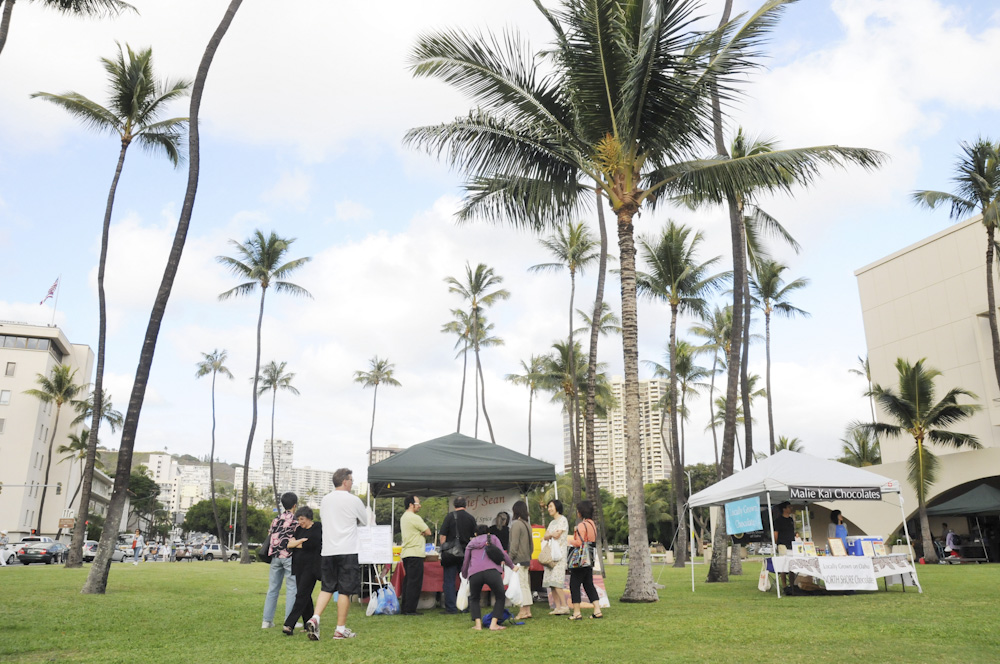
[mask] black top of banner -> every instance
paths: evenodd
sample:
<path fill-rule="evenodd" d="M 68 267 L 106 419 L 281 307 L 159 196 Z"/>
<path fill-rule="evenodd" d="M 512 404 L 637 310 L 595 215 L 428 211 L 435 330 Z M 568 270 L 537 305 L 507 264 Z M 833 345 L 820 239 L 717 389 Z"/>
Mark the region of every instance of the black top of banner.
<path fill-rule="evenodd" d="M 801 487 L 789 486 L 789 498 L 793 501 L 867 500 L 879 501 L 882 497 L 880 487 Z"/>

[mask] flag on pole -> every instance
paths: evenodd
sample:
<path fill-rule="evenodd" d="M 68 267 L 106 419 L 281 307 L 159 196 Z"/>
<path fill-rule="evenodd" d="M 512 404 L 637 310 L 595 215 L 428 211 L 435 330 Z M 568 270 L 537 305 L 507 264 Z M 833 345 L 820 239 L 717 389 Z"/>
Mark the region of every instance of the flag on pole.
<path fill-rule="evenodd" d="M 57 290 L 59 282 L 58 278 L 53 284 L 48 291 L 46 295 L 40 303 L 41 306 L 44 302 L 53 297 Z"/>

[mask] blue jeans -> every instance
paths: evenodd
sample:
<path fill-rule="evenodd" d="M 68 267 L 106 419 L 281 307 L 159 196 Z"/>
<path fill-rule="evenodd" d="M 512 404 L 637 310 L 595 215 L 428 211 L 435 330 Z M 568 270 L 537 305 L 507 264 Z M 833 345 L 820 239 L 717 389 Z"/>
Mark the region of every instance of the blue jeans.
<path fill-rule="evenodd" d="M 446 613 L 457 613 L 456 599 L 457 593 L 456 580 L 460 571 L 460 566 L 443 566 L 443 594 Z"/>
<path fill-rule="evenodd" d="M 272 622 L 276 611 L 278 595 L 284 578 L 286 591 L 285 610 L 285 618 L 289 615 L 294 605 L 296 593 L 296 581 L 291 571 L 292 557 L 280 558 L 276 556 L 271 559 L 269 574 L 269 586 L 264 606 L 263 617 L 263 622 Z"/>

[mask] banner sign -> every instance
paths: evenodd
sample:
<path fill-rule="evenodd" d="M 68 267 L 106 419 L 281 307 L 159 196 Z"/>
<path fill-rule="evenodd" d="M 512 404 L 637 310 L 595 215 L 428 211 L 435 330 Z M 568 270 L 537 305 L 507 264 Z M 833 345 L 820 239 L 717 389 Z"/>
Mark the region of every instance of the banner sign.
<path fill-rule="evenodd" d="M 512 504 L 521 498 L 517 490 L 505 492 L 489 492 L 469 494 L 465 496 L 467 501 L 466 511 L 475 517 L 478 524 L 492 525 L 498 513 L 502 511 L 512 517 Z"/>
<path fill-rule="evenodd" d="M 872 500 L 877 501 L 881 500 L 881 489 L 877 487 L 856 488 L 840 487 L 795 487 L 789 486 L 790 500 L 794 501 L 799 500 L 824 501 L 841 500 Z"/>
<path fill-rule="evenodd" d="M 759 496 L 732 502 L 725 504 L 726 523 L 727 533 L 736 534 L 762 530 L 762 526 Z"/>
<path fill-rule="evenodd" d="M 871 558 L 860 556 L 824 556 L 816 559 L 827 590 L 837 591 L 846 590 L 878 590 L 873 563 Z"/>

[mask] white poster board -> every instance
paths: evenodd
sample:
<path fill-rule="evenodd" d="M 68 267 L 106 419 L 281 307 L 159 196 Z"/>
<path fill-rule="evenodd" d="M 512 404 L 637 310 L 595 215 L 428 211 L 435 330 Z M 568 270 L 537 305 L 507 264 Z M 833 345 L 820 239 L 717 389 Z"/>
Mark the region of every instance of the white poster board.
<path fill-rule="evenodd" d="M 478 524 L 492 525 L 498 513 L 502 511 L 511 516 L 513 503 L 520 499 L 520 494 L 515 490 L 505 492 L 488 492 L 465 495 L 467 502 L 466 511 L 474 516 Z"/>
<path fill-rule="evenodd" d="M 859 556 L 825 556 L 817 558 L 821 575 L 827 590 L 837 591 L 850 590 L 878 590 L 872 559 L 867 557 Z"/>
<path fill-rule="evenodd" d="M 392 527 L 388 525 L 380 526 L 358 527 L 359 543 L 359 549 L 358 560 L 360 564 L 390 564 L 393 560 Z"/>

